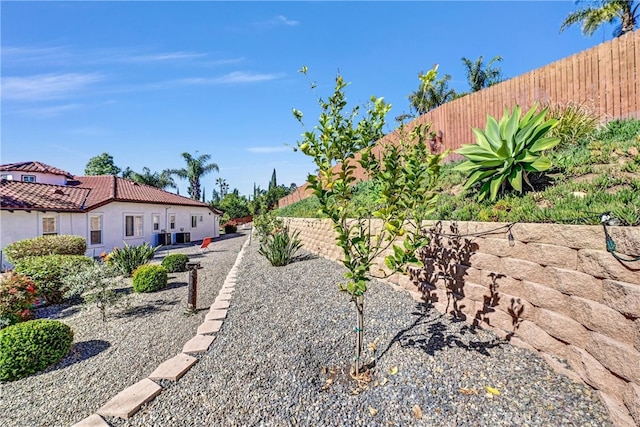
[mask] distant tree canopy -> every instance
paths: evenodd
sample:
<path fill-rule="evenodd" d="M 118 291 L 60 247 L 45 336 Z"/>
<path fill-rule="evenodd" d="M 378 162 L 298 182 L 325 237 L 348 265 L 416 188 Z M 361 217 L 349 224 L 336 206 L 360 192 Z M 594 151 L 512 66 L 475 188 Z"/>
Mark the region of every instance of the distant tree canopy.
<path fill-rule="evenodd" d="M 148 167 L 143 167 L 142 173 L 138 173 L 127 167 L 122 173 L 123 177 L 139 183 L 149 185 L 161 189 L 172 188 L 177 189 L 177 186 L 169 170 L 165 170 L 159 173 L 155 172 L 152 173 Z"/>
<path fill-rule="evenodd" d="M 502 57 L 496 56 L 493 58 L 485 65 L 483 61 L 483 56 L 481 56 L 476 60 L 472 62 L 472 61 L 462 56 L 462 61 L 464 65 L 467 78 L 471 91 L 476 92 L 484 88 L 486 88 L 501 81 L 502 77 L 501 68 L 491 66 L 496 62 L 502 61 Z"/>
<path fill-rule="evenodd" d="M 170 175 L 176 175 L 180 178 L 189 180 L 188 195 L 195 200 L 201 200 L 201 191 L 200 178 L 205 175 L 213 171 L 218 171 L 219 169 L 217 163 L 206 163 L 211 159 L 211 155 L 205 154 L 195 157 L 185 151 L 182 156 L 186 163 L 187 163 L 186 168 L 176 169 L 171 169 L 167 171 Z"/>
<path fill-rule="evenodd" d="M 448 85 L 451 79 L 450 75 L 446 74 L 440 79 L 436 80 L 438 66 L 436 65 L 433 69 L 426 73 L 419 73 L 420 84 L 417 90 L 411 93 L 408 97 L 411 110 L 420 115 L 432 110 L 445 103 L 455 99 L 456 93 L 454 89 L 450 89 Z"/>
<path fill-rule="evenodd" d="M 235 218 L 240 218 L 251 214 L 248 201 L 246 197 L 240 195 L 238 190 L 234 189 L 231 193 L 227 193 L 217 204 L 212 202 L 212 206 L 221 210 L 224 211 L 222 219 L 223 223 Z"/>
<path fill-rule="evenodd" d="M 121 169 L 114 164 L 114 160 L 112 156 L 106 152 L 96 156 L 90 158 L 85 168 L 85 175 L 89 176 L 108 175 L 116 175 L 120 173 Z"/>

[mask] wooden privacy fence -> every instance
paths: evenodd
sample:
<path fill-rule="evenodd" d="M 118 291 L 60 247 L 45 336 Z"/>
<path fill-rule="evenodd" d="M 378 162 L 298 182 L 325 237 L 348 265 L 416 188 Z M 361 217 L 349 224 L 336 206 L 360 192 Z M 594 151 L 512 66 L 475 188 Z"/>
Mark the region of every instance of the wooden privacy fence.
<path fill-rule="evenodd" d="M 447 103 L 419 117 L 406 126 L 410 129 L 419 124 L 431 123 L 433 131 L 443 131 L 444 149 L 454 150 L 474 141 L 472 127 L 484 128 L 487 115 L 501 118 L 505 107 L 512 109 L 516 104 L 527 110 L 536 102 L 553 104 L 576 103 L 587 107 L 600 116 L 603 122 L 615 118 L 640 118 L 640 29 L 566 58 Z M 279 201 L 279 207 L 283 207 L 307 197 L 311 194 L 303 185 L 297 191 Z M 397 134 L 393 132 L 381 139 L 381 143 L 397 141 Z"/>

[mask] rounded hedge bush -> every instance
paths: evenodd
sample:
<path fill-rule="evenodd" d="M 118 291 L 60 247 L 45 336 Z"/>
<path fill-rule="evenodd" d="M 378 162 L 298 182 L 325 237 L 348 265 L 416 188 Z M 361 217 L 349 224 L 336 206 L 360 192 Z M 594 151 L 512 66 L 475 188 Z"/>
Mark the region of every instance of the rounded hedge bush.
<path fill-rule="evenodd" d="M 153 292 L 164 288 L 167 286 L 168 278 L 167 269 L 158 265 L 147 264 L 139 267 L 133 272 L 133 286 L 134 292 L 140 292 L 144 293 L 149 292 Z"/>
<path fill-rule="evenodd" d="M 46 302 L 50 304 L 54 304 L 61 303 L 64 295 L 69 289 L 63 282 L 63 278 L 68 275 L 77 273 L 81 271 L 85 268 L 94 265 L 94 260 L 88 257 L 79 255 L 47 255 L 45 256 L 38 256 L 28 257 L 21 260 L 16 264 L 14 271 L 24 275 L 30 277 L 36 285 L 37 293 L 45 298 Z"/>
<path fill-rule="evenodd" d="M 182 272 L 186 271 L 186 265 L 189 260 L 188 256 L 184 254 L 170 254 L 164 258 L 162 262 L 162 266 L 166 268 L 169 273 L 178 272 Z"/>
<path fill-rule="evenodd" d="M 69 326 L 57 320 L 39 319 L 16 324 L 0 330 L 0 380 L 17 380 L 43 370 L 50 366 L 58 363 L 69 351 L 73 342 L 73 332 Z"/>
<path fill-rule="evenodd" d="M 86 240 L 82 236 L 68 235 L 49 235 L 28 239 L 20 240 L 10 244 L 4 249 L 4 253 L 7 259 L 11 264 L 15 265 L 21 260 L 27 257 L 49 255 L 84 255 L 87 249 Z"/>

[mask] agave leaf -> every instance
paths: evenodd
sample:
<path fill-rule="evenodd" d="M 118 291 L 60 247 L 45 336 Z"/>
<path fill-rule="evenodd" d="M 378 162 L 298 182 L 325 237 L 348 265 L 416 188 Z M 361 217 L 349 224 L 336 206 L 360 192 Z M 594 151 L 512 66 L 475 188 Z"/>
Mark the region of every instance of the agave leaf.
<path fill-rule="evenodd" d="M 475 144 L 465 144 L 460 148 L 454 151 L 457 153 L 462 155 L 473 154 L 489 153 L 493 153 L 493 150 L 491 148 L 487 149 Z"/>
<path fill-rule="evenodd" d="M 524 150 L 516 156 L 515 160 L 520 163 L 530 163 L 535 161 L 539 156 L 539 155 L 534 154 L 530 151 L 528 150 Z"/>
<path fill-rule="evenodd" d="M 473 172 L 469 177 L 467 181 L 464 186 L 465 189 L 467 189 L 477 182 L 479 182 L 492 175 L 495 173 L 493 170 L 480 170 Z"/>
<path fill-rule="evenodd" d="M 513 168 L 509 176 L 509 182 L 513 188 L 517 191 L 521 193 L 522 191 L 522 181 L 523 169 L 522 165 L 518 164 L 515 168 Z"/>
<path fill-rule="evenodd" d="M 495 153 L 475 153 L 471 154 L 466 154 L 465 156 L 469 160 L 478 163 L 482 163 L 485 161 L 489 161 L 498 159 Z"/>
<path fill-rule="evenodd" d="M 522 126 L 526 126 L 535 113 L 538 107 L 538 103 L 536 102 L 535 102 L 528 112 L 523 116 L 521 120 L 521 124 Z M 545 109 L 545 113 L 546 115 L 546 111 Z"/>
<path fill-rule="evenodd" d="M 501 140 L 500 133 L 500 128 L 498 123 L 495 118 L 491 116 L 487 116 L 487 120 L 485 133 L 487 137 L 489 142 L 496 148 L 500 146 L 499 144 Z"/>
<path fill-rule="evenodd" d="M 527 165 L 524 165 L 525 169 L 529 171 L 535 171 L 540 172 L 548 170 L 552 165 L 551 161 L 546 157 L 544 156 L 540 156 L 537 160 Z"/>
<path fill-rule="evenodd" d="M 512 156 L 512 148 L 507 140 L 502 140 L 501 145 L 496 154 L 500 158 L 504 159 L 509 158 Z"/>
<path fill-rule="evenodd" d="M 479 165 L 473 162 L 467 160 L 459 164 L 452 169 L 454 170 L 464 172 L 465 172 L 479 168 L 482 165 Z"/>
<path fill-rule="evenodd" d="M 488 151 L 493 151 L 491 148 L 492 146 L 484 133 L 484 131 L 480 129 L 476 128 L 472 128 L 472 130 L 476 138 L 476 141 L 477 145 Z"/>
<path fill-rule="evenodd" d="M 539 139 L 531 145 L 530 150 L 533 152 L 538 152 L 546 150 L 554 147 L 561 142 L 559 137 L 548 137 Z"/>
<path fill-rule="evenodd" d="M 497 195 L 497 194 L 504 179 L 504 177 L 500 176 L 498 176 L 493 178 L 490 182 L 490 198 L 492 201 L 496 199 Z"/>
<path fill-rule="evenodd" d="M 502 139 L 507 140 L 513 139 L 513 138 L 517 131 L 521 113 L 520 107 L 516 105 L 511 116 L 505 122 L 504 132 L 502 134 Z"/>

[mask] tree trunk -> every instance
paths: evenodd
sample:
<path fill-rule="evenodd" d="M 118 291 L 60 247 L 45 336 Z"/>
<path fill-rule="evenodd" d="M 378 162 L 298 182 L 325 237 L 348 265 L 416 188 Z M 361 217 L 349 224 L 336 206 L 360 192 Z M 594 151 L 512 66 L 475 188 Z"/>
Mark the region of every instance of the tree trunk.
<path fill-rule="evenodd" d="M 359 375 L 362 367 L 362 363 L 361 359 L 363 346 L 363 330 L 364 318 L 363 314 L 364 308 L 364 295 L 359 295 L 354 298 L 354 302 L 356 307 L 357 313 L 356 339 L 356 350 L 354 358 L 353 366 L 352 370 L 355 376 Z"/>

